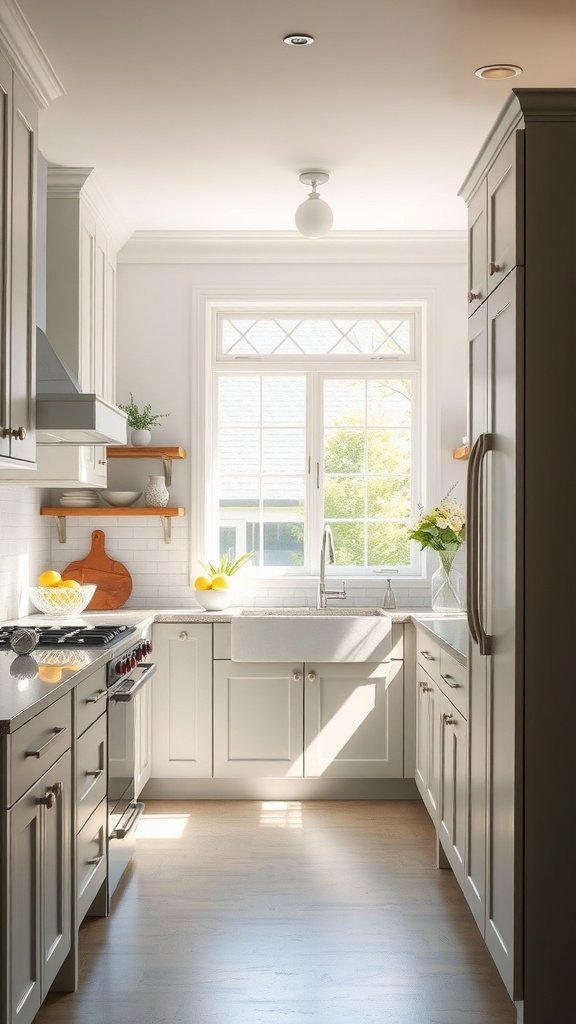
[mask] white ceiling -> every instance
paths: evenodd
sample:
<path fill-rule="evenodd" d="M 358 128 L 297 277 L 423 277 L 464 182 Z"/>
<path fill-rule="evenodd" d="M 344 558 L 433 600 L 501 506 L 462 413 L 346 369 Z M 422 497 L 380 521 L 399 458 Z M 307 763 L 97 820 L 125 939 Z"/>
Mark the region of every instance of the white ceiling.
<path fill-rule="evenodd" d="M 335 230 L 452 229 L 464 226 L 464 207 L 455 194 L 512 85 L 576 87 L 576 1 L 568 0 L 203 0 L 18 0 L 68 92 L 41 114 L 41 148 L 50 161 L 66 165 L 94 166 L 133 229 L 282 230 L 292 229 L 294 208 L 307 194 L 296 178 L 302 168 L 327 168 L 333 177 L 322 193 L 334 210 Z M 484 82 L 472 75 L 476 66 L 502 61 L 522 64 L 526 73 L 511 82 Z M 307 32 L 316 36 L 316 45 L 299 49 L 284 46 L 281 39 L 287 32 Z"/>

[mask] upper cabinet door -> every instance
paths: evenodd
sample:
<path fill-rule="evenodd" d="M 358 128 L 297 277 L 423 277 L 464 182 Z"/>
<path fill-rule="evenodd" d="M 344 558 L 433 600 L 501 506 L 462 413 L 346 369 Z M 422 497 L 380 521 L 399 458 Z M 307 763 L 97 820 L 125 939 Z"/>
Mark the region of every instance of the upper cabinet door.
<path fill-rule="evenodd" d="M 522 212 L 524 193 L 524 131 L 517 131 L 509 138 L 488 173 L 488 292 L 492 292 L 509 272 L 516 266 L 524 264 L 524 225 Z"/>
<path fill-rule="evenodd" d="M 486 181 L 483 181 L 473 197 L 468 208 L 468 250 L 469 254 L 468 273 L 468 290 L 467 297 L 469 314 L 472 314 L 487 297 L 487 190 Z"/>
<path fill-rule="evenodd" d="M 35 303 L 35 244 L 36 220 L 37 110 L 33 100 L 15 75 L 12 138 L 12 231 L 11 260 L 11 376 L 10 380 L 11 434 L 10 457 L 35 463 L 35 346 L 36 326 Z"/>
<path fill-rule="evenodd" d="M 9 343 L 10 329 L 9 321 L 10 313 L 9 293 L 10 287 L 9 269 L 10 235 L 11 173 L 12 96 L 13 73 L 12 69 L 6 60 L 0 54 L 0 319 L 0 456 L 10 456 L 10 439 L 8 435 L 3 437 L 3 428 L 8 428 L 10 424 L 10 376 L 9 371 L 10 349 Z"/>

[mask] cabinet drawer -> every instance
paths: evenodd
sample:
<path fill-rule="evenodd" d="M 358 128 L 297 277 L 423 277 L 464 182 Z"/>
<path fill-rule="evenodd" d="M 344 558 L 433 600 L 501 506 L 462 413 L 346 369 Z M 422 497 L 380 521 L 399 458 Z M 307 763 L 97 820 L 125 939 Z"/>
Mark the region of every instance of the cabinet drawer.
<path fill-rule="evenodd" d="M 107 722 L 106 715 L 102 715 L 77 741 L 76 753 L 76 831 L 80 830 L 106 795 L 106 760 Z"/>
<path fill-rule="evenodd" d="M 76 888 L 78 915 L 78 924 L 83 920 L 107 874 L 106 838 L 107 822 L 107 801 L 103 800 L 88 820 L 76 838 L 77 866 L 77 884 Z"/>
<path fill-rule="evenodd" d="M 468 719 L 468 677 L 467 668 L 463 666 L 445 650 L 440 649 L 440 688 L 464 718 Z"/>
<path fill-rule="evenodd" d="M 75 734 L 78 738 L 106 709 L 107 696 L 106 681 L 106 670 L 104 666 L 89 675 L 74 691 L 75 703 Z"/>
<path fill-rule="evenodd" d="M 9 807 L 46 772 L 71 745 L 71 696 L 67 694 L 12 734 L 8 748 L 10 778 L 8 790 L 8 801 Z"/>
<path fill-rule="evenodd" d="M 417 649 L 417 661 L 422 666 L 435 682 L 440 683 L 440 646 L 422 630 L 417 629 L 416 633 Z"/>

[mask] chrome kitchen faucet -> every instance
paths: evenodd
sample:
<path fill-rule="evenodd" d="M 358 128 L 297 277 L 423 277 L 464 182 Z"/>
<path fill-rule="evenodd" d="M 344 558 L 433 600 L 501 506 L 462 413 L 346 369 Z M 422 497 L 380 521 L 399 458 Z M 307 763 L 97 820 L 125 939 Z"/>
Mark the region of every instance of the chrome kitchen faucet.
<path fill-rule="evenodd" d="M 343 580 L 342 588 L 338 590 L 326 588 L 325 576 L 326 568 L 326 556 L 328 553 L 328 560 L 329 564 L 336 564 L 335 551 L 333 535 L 329 525 L 325 523 L 322 538 L 320 560 L 320 578 L 317 593 L 317 609 L 326 609 L 328 599 L 344 600 L 346 597 L 346 584 Z"/>

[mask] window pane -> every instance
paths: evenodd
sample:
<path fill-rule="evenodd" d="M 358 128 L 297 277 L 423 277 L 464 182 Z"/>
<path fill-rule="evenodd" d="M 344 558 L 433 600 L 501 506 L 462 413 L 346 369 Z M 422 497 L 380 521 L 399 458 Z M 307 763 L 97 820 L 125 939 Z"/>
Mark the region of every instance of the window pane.
<path fill-rule="evenodd" d="M 304 502 L 305 487 L 303 478 L 266 478 L 262 486 L 263 500 L 264 539 L 262 564 L 273 566 L 299 566 L 304 564 Z"/>
<path fill-rule="evenodd" d="M 324 518 L 337 518 L 341 519 L 356 518 L 364 518 L 365 512 L 365 486 L 363 480 L 358 480 L 347 477 L 325 477 L 324 484 Z"/>
<path fill-rule="evenodd" d="M 219 443 L 219 463 L 220 473 L 230 475 L 236 473 L 254 474 L 260 472 L 260 431 L 248 428 L 243 430 L 237 429 L 226 429 L 220 430 Z"/>
<path fill-rule="evenodd" d="M 409 479 L 411 462 L 411 435 L 409 431 L 402 430 L 380 431 L 369 430 L 367 439 L 368 461 L 368 472 L 382 474 L 401 474 Z"/>
<path fill-rule="evenodd" d="M 221 526 L 219 536 L 219 550 L 220 556 L 228 554 L 231 559 L 235 560 L 237 556 L 236 549 L 236 527 Z"/>
<path fill-rule="evenodd" d="M 374 356 L 406 356 L 411 354 L 413 319 L 412 315 L 394 317 L 367 317 L 363 316 L 321 317 L 277 317 L 223 320 L 221 326 L 221 352 L 226 355 L 239 355 L 277 357 L 294 356 L 315 358 L 340 356 L 362 358 Z"/>
<path fill-rule="evenodd" d="M 332 523 L 330 525 L 333 533 L 336 553 L 336 563 L 339 567 L 345 565 L 356 566 L 366 565 L 365 556 L 365 527 L 363 523 Z"/>
<path fill-rule="evenodd" d="M 396 523 L 369 523 L 367 528 L 368 536 L 368 565 L 373 567 L 389 565 L 390 566 L 410 564 L 410 543 L 408 539 L 406 525 Z"/>
<path fill-rule="evenodd" d="M 324 423 L 326 427 L 342 427 L 356 425 L 364 425 L 366 416 L 366 384 L 365 380 L 331 379 L 324 382 Z"/>
<path fill-rule="evenodd" d="M 409 479 L 394 477 L 368 478 L 368 505 L 367 510 L 369 518 L 402 518 L 409 519 L 411 514 L 410 489 Z"/>
<path fill-rule="evenodd" d="M 305 466 L 305 430 L 293 430 L 285 429 L 263 429 L 262 434 L 262 473 L 286 474 L 303 473 Z"/>
<path fill-rule="evenodd" d="M 301 376 L 297 377 L 283 377 L 265 376 L 262 382 L 263 426 L 304 426 L 306 415 L 306 397 L 305 378 Z"/>
<path fill-rule="evenodd" d="M 324 463 L 326 473 L 336 473 L 359 474 L 365 472 L 365 432 L 361 430 L 352 431 L 338 430 L 326 430 L 325 435 Z"/>
<path fill-rule="evenodd" d="M 260 424 L 260 379 L 255 376 L 231 376 L 230 378 L 222 377 L 219 382 L 219 420 L 221 426 L 255 426 Z"/>
<path fill-rule="evenodd" d="M 411 382 L 402 380 L 392 381 L 369 381 L 367 386 L 368 396 L 368 412 L 367 423 L 372 426 L 410 426 L 411 416 Z"/>

